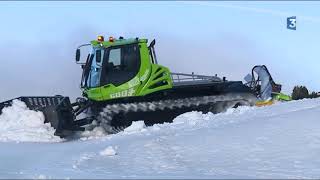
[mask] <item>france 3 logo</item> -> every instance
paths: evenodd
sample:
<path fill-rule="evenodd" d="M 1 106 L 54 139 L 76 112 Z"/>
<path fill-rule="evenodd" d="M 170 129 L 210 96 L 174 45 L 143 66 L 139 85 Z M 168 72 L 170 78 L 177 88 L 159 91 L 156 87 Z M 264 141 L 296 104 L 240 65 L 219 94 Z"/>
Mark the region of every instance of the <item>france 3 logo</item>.
<path fill-rule="evenodd" d="M 287 20 L 287 29 L 292 30 L 296 30 L 296 16 L 291 16 L 293 17 L 288 17 Z"/>

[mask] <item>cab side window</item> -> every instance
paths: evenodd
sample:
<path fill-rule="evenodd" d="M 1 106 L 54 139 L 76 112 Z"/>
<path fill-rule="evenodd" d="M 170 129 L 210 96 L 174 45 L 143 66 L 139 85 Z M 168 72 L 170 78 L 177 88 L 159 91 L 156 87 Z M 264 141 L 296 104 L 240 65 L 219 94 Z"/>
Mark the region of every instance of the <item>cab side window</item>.
<path fill-rule="evenodd" d="M 119 48 L 115 49 L 111 49 L 109 55 L 109 63 L 113 63 L 114 66 L 118 66 L 121 65 L 121 49 Z"/>
<path fill-rule="evenodd" d="M 106 51 L 107 55 L 103 65 L 104 66 L 102 74 L 101 83 L 103 85 L 110 84 L 110 83 L 116 86 L 118 86 L 125 83 L 135 77 L 139 71 L 140 67 L 140 57 L 139 48 L 138 44 L 132 44 L 130 45 L 129 45 L 114 47 Z"/>

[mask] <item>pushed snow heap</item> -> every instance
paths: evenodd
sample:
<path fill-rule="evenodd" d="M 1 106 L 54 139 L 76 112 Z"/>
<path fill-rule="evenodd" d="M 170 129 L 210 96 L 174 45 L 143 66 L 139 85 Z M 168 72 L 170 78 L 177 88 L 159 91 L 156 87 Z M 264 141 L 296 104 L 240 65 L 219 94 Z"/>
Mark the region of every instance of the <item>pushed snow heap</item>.
<path fill-rule="evenodd" d="M 144 122 L 145 121 L 136 121 L 132 122 L 131 126 L 128 127 L 124 129 L 124 132 L 127 133 L 132 133 L 139 132 L 143 131 L 143 130 L 146 126 Z"/>
<path fill-rule="evenodd" d="M 35 142 L 57 142 L 62 140 L 59 137 L 54 135 L 55 129 L 51 127 L 50 123 L 44 123 L 45 119 L 43 113 L 38 111 L 35 111 L 28 109 L 25 103 L 21 101 L 17 100 L 13 100 L 12 106 L 7 107 L 2 109 L 2 113 L 0 116 L 0 141 Z"/>
<path fill-rule="evenodd" d="M 118 149 L 116 148 L 111 147 L 113 146 L 108 146 L 107 148 L 100 152 L 100 155 L 103 156 L 113 156 L 117 155 L 117 153 L 115 149 Z"/>

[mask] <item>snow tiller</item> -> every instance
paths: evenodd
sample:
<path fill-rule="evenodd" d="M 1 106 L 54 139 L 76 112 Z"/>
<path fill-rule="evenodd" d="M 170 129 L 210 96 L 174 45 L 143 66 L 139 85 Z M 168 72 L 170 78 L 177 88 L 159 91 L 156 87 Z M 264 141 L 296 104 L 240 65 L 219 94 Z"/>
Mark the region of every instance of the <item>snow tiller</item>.
<path fill-rule="evenodd" d="M 117 39 L 110 37 L 106 42 L 103 36 L 99 36 L 97 40 L 93 40 L 88 44 L 84 44 L 78 47 L 76 51 L 76 62 L 81 65 L 83 70 L 81 84 L 82 93 L 83 97 L 79 98 L 72 104 L 69 98 L 63 96 L 41 97 L 23 97 L 15 98 L 25 102 L 30 109 L 43 112 L 47 121 L 56 129 L 56 135 L 62 136 L 66 136 L 75 131 L 84 130 L 84 126 L 90 124 L 94 120 L 108 131 L 112 132 L 116 132 L 130 125 L 133 121 L 144 120 L 146 125 L 151 125 L 156 123 L 171 122 L 177 115 L 190 111 L 197 111 L 218 113 L 229 108 L 245 105 L 255 105 L 257 98 L 256 94 L 253 89 L 239 81 L 228 81 L 225 77 L 197 75 L 196 74 L 172 73 L 168 68 L 158 64 L 154 46 L 156 41 L 154 39 L 148 46 L 148 40 L 136 38 L 130 39 L 125 39 L 121 37 Z M 11 105 L 12 100 L 0 103 L 0 112 L 5 107 Z M 87 48 L 91 50 L 83 57 L 80 51 Z"/>
<path fill-rule="evenodd" d="M 250 87 L 256 95 L 259 100 L 256 103 L 257 106 L 271 105 L 272 104 L 276 101 L 290 101 L 291 97 L 288 95 L 281 93 L 281 91 L 282 85 L 280 84 L 275 83 L 269 71 L 265 65 L 257 65 L 252 68 L 252 70 L 251 74 L 249 74 L 244 78 L 247 82 L 246 85 Z"/>

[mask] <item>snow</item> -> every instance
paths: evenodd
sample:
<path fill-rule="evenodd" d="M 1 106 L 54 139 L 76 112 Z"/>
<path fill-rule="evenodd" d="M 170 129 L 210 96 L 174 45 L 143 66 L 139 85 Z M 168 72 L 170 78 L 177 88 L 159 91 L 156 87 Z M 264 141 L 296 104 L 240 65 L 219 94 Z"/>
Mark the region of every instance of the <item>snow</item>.
<path fill-rule="evenodd" d="M 109 134 L 101 127 L 97 126 L 98 127 L 95 127 L 91 130 L 86 129 L 86 131 L 82 132 L 80 135 L 80 139 L 83 140 L 98 139 L 102 137 L 104 137 Z"/>
<path fill-rule="evenodd" d="M 100 153 L 101 156 L 113 156 L 117 154 L 115 149 L 111 146 L 108 147 L 102 151 Z"/>
<path fill-rule="evenodd" d="M 0 141 L 5 141 L 28 142 L 58 142 L 62 140 L 59 137 L 54 135 L 55 130 L 53 129 L 49 123 L 44 123 L 45 118 L 42 112 L 40 112 L 29 110 L 24 102 L 18 100 L 14 100 L 12 106 L 2 109 L 2 113 L 0 116 Z"/>
<path fill-rule="evenodd" d="M 129 133 L 134 133 L 144 131 L 145 126 L 146 128 L 144 121 L 134 121 L 136 122 L 132 122 L 131 126 L 128 127 L 124 129 L 124 132 L 128 133 L 131 134 Z"/>
<path fill-rule="evenodd" d="M 40 174 L 36 179 L 49 179 L 44 175 Z"/>
<path fill-rule="evenodd" d="M 85 132 L 78 138 L 58 143 L 42 143 L 48 138 L 33 134 L 35 142 L 21 142 L 25 137 L 21 135 L 14 139 L 10 139 L 0 143 L 0 178 L 44 178 L 63 179 L 122 178 L 154 178 L 158 179 L 167 178 L 175 179 L 218 178 L 226 179 L 253 178 L 276 179 L 293 178 L 320 178 L 319 158 L 320 146 L 320 99 L 306 99 L 282 103 L 277 103 L 271 106 L 261 107 L 240 107 L 218 114 L 195 112 L 189 112 L 176 117 L 173 123 L 158 124 L 151 127 L 146 127 L 140 122 L 135 123 L 125 131 L 112 135 L 105 134 L 99 127 L 95 127 L 90 131 Z M 6 123 L 1 122 L 1 136 L 12 129 L 2 129 Z M 1 121 L 6 120 L 1 116 Z M 15 143 L 17 139 L 21 143 Z"/>

